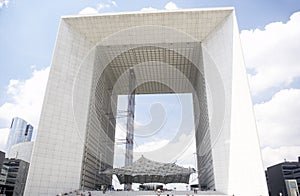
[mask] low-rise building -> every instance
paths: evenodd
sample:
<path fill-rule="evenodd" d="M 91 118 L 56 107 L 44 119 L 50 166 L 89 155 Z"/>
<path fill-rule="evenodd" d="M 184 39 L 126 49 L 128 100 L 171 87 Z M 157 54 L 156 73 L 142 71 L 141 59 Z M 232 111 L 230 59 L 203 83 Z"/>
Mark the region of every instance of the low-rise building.
<path fill-rule="evenodd" d="M 1 182 L 0 187 L 1 193 L 5 194 L 7 196 L 16 196 L 23 195 L 27 177 L 29 165 L 29 163 L 25 161 L 18 159 L 5 159 L 2 167 L 1 174 Z"/>
<path fill-rule="evenodd" d="M 288 162 L 286 161 L 267 168 L 266 174 L 268 183 L 268 187 L 270 196 L 276 196 L 280 195 L 280 193 L 285 196 L 288 196 L 289 194 L 287 190 L 286 184 L 286 180 L 295 180 L 297 181 L 298 191 L 300 191 L 299 189 L 300 185 L 300 157 L 298 157 L 298 162 Z"/>

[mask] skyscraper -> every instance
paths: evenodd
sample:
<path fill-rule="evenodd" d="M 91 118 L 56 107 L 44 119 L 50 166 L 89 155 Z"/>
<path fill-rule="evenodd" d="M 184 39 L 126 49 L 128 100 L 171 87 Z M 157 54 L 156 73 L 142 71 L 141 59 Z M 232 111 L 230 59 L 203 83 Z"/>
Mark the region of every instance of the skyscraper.
<path fill-rule="evenodd" d="M 24 120 L 20 118 L 16 117 L 12 119 L 12 122 L 10 128 L 9 137 L 7 143 L 6 150 L 7 148 L 7 154 L 5 155 L 9 156 L 10 150 L 13 145 L 23 142 L 26 142 L 31 141 L 32 134 L 33 130 L 33 126 L 29 124 Z"/>

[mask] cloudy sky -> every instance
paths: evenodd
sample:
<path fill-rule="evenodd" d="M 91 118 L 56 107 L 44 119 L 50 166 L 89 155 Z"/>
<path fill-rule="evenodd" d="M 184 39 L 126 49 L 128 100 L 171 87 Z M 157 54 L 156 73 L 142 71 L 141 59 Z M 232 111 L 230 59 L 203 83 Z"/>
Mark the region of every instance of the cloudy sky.
<path fill-rule="evenodd" d="M 60 18 L 63 15 L 100 13 L 105 12 L 113 12 L 164 9 L 197 8 L 206 7 L 234 6 L 236 10 L 240 31 L 241 40 L 250 83 L 264 163 L 266 167 L 284 160 L 295 160 L 300 154 L 300 27 L 300 1 L 296 0 L 286 1 L 282 0 L 274 1 L 247 0 L 243 1 L 191 0 L 178 1 L 159 0 L 84 0 L 72 1 L 62 0 L 42 1 L 34 0 L 28 1 L 0 0 L 0 113 L 0 150 L 4 150 L 11 120 L 15 115 L 23 118 L 37 128 L 44 93 Z M 147 123 L 151 117 L 151 111 L 161 110 L 159 106 L 153 105 L 153 100 L 159 100 L 165 109 L 162 113 L 167 116 L 173 111 L 177 111 L 175 98 L 157 97 L 138 97 L 137 102 L 146 104 L 137 109 L 138 123 Z M 151 139 L 138 137 L 136 151 L 143 151 L 152 147 L 156 140 L 155 147 L 163 146 L 173 138 L 171 133 L 168 138 L 157 135 Z M 194 164 L 193 147 L 183 153 L 180 159 L 183 164 Z M 170 130 L 174 124 L 166 121 L 166 124 Z M 149 108 L 144 116 L 141 109 Z M 162 139 L 156 141 L 157 136 Z M 176 121 L 174 116 L 171 120 Z M 122 136 L 121 132 L 118 136 Z"/>

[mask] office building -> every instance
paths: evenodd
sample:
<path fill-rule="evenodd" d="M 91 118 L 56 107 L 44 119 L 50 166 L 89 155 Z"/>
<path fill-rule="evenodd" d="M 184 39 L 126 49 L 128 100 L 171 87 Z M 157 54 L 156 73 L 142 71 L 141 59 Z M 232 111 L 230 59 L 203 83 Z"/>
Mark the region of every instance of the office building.
<path fill-rule="evenodd" d="M 271 196 L 278 196 L 281 192 L 284 196 L 288 196 L 288 194 L 286 184 L 286 180 L 296 180 L 297 182 L 298 190 L 300 186 L 300 157 L 298 157 L 298 162 L 296 161 L 292 162 L 286 161 L 272 166 L 267 168 L 266 175 L 267 175 L 268 187 L 270 195 Z"/>
<path fill-rule="evenodd" d="M 80 15 L 62 17 L 57 39 L 37 135 L 34 147 L 25 191 L 25 195 L 52 195 L 78 189 L 95 189 L 101 185 L 111 182 L 111 177 L 103 179 L 99 178 L 99 171 L 113 168 L 117 104 L 118 95 L 147 94 L 188 93 L 192 95 L 194 114 L 195 134 L 191 135 L 190 141 L 195 137 L 196 143 L 199 181 L 200 185 L 227 195 L 267 195 L 267 190 L 248 82 L 239 36 L 234 8 L 211 8 L 207 9 L 144 12 L 110 13 L 84 16 Z M 174 161 L 179 152 L 166 146 L 158 149 L 154 152 L 169 162 Z M 130 88 L 132 75 L 135 79 L 134 90 Z M 175 138 L 180 139 L 180 131 Z M 180 146 L 179 150 L 186 146 Z"/>
<path fill-rule="evenodd" d="M 0 185 L 5 185 L 5 184 L 7 177 L 8 173 L 8 169 L 9 169 L 7 165 L 2 165 L 0 172 L 1 172 L 0 175 Z M 0 192 L 1 194 L 2 192 L 0 190 Z M 4 188 L 0 189 L 2 190 Z"/>
<path fill-rule="evenodd" d="M 33 126 L 29 124 L 24 120 L 20 118 L 16 117 L 14 118 L 13 118 L 11 123 L 9 135 L 6 148 L 7 150 L 6 157 L 9 157 L 10 155 L 10 150 L 13 145 L 23 142 L 27 142 L 31 141 L 33 130 Z"/>
<path fill-rule="evenodd" d="M 5 153 L 1 151 L 0 152 L 0 185 L 4 185 L 5 183 L 6 176 L 7 172 L 5 172 L 5 167 L 3 167 L 3 165 L 5 158 Z M 1 194 L 1 190 L 0 188 L 0 192 Z"/>
<path fill-rule="evenodd" d="M 25 186 L 28 172 L 29 164 L 29 163 L 19 159 L 8 159 L 6 158 L 4 162 L 3 167 L 1 173 L 1 182 L 0 186 L 2 191 L 2 193 L 4 193 L 8 196 L 23 195 L 24 193 Z"/>
<path fill-rule="evenodd" d="M 1 170 L 5 157 L 5 153 L 1 151 L 0 152 L 0 170 Z"/>

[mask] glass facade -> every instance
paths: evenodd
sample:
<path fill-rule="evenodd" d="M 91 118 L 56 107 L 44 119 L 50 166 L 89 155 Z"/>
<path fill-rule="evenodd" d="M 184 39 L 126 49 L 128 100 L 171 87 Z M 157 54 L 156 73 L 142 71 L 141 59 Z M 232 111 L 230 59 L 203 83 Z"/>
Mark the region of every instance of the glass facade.
<path fill-rule="evenodd" d="M 11 123 L 9 135 L 6 148 L 7 150 L 7 156 L 9 156 L 10 150 L 13 145 L 23 142 L 27 142 L 31 141 L 33 130 L 33 126 L 29 124 L 24 120 L 20 118 L 16 117 L 12 119 L 12 123 Z"/>

